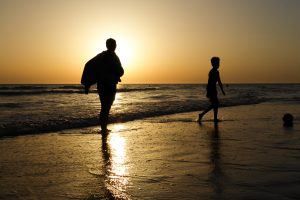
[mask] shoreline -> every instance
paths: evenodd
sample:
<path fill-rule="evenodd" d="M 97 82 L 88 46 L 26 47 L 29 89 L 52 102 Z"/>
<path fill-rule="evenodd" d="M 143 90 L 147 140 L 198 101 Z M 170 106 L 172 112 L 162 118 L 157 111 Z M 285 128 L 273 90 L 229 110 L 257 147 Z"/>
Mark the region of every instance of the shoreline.
<path fill-rule="evenodd" d="M 21 133 L 15 131 L 18 131 L 16 127 L 12 129 L 10 128 L 6 130 L 1 130 L 4 132 L 0 132 L 0 140 L 3 139 L 17 137 L 22 136 L 39 135 L 60 132 L 64 132 L 75 131 L 75 133 L 77 129 L 89 129 L 95 127 L 98 122 L 92 122 L 98 120 L 92 120 L 89 125 L 83 125 L 85 126 L 78 125 L 74 127 L 75 126 L 70 124 L 68 128 L 61 128 L 62 126 L 66 127 L 63 124 L 51 130 L 50 129 L 30 131 L 29 130 Z M 111 125 L 122 123 L 128 123 L 138 121 L 146 120 L 150 118 L 155 118 L 166 117 L 172 115 L 179 115 L 189 113 L 198 113 L 201 111 L 181 111 L 183 112 L 172 113 L 168 113 L 160 115 L 146 117 L 142 119 L 137 119 L 127 120 L 120 122 L 119 123 L 117 119 L 113 120 L 110 124 Z M 266 105 L 288 104 L 292 106 L 293 105 L 297 106 L 298 104 L 295 102 L 289 102 L 276 101 L 272 102 L 258 102 L 249 104 L 231 105 L 224 105 L 221 107 L 219 107 L 219 110 L 226 108 L 244 106 L 253 106 L 261 104 Z"/>
<path fill-rule="evenodd" d="M 92 127 L 67 130 L 56 132 L 5 138 L 0 140 L 1 157 L 0 184 L 1 189 L 0 199 L 107 199 L 111 198 L 128 199 L 193 199 L 197 198 L 206 199 L 296 199 L 300 194 L 300 159 L 299 152 L 300 140 L 299 129 L 300 104 L 271 103 L 247 105 L 220 108 L 219 115 L 222 120 L 216 127 L 212 121 L 212 111 L 206 115 L 202 124 L 195 122 L 198 112 L 190 112 L 156 117 L 110 125 L 111 132 L 106 138 L 98 134 L 98 127 Z M 281 118 L 285 112 L 292 112 L 295 118 L 294 126 L 290 128 L 284 128 Z"/>

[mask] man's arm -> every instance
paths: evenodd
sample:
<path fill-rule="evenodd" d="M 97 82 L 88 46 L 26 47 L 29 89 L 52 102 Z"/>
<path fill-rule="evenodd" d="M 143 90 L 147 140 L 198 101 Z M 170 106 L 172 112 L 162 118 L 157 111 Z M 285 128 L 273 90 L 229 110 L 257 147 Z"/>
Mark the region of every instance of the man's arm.
<path fill-rule="evenodd" d="M 118 71 L 119 77 L 122 77 L 124 74 L 124 70 L 122 66 L 119 58 L 117 58 L 118 62 Z"/>
<path fill-rule="evenodd" d="M 117 68 L 116 69 L 116 73 L 118 77 L 118 82 L 121 82 L 120 76 L 121 78 L 124 74 L 124 70 L 121 64 L 120 60 L 118 56 L 116 56 L 117 66 L 116 64 Z"/>

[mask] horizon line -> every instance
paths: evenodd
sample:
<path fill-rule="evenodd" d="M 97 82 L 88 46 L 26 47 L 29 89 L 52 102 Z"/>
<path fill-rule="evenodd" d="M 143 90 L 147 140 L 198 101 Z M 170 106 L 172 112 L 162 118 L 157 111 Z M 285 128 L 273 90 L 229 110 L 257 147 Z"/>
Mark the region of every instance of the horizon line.
<path fill-rule="evenodd" d="M 179 82 L 177 83 L 120 83 L 117 85 L 138 85 L 136 84 L 143 85 L 163 85 L 161 84 L 168 85 L 174 84 L 183 85 L 192 85 L 203 84 L 207 84 L 207 82 L 192 83 L 184 82 Z M 81 83 L 0 83 L 0 85 L 81 85 Z M 233 84 L 300 84 L 300 82 L 230 82 L 226 83 L 226 82 L 222 84 L 224 85 Z"/>

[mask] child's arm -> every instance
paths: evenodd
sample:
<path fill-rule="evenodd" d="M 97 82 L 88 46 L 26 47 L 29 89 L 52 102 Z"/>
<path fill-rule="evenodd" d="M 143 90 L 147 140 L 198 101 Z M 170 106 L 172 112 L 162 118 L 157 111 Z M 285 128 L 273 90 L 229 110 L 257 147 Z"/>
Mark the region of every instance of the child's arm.
<path fill-rule="evenodd" d="M 225 91 L 224 93 L 223 86 L 222 82 L 219 75 L 218 77 L 218 81 L 217 81 L 224 96 L 225 96 Z"/>

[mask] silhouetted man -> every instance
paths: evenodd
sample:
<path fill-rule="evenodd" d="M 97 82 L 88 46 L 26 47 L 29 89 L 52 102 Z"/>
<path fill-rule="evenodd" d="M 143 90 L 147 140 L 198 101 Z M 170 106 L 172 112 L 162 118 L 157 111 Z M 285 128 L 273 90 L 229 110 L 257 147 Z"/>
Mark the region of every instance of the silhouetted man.
<path fill-rule="evenodd" d="M 121 63 L 118 57 L 115 52 L 116 46 L 116 41 L 111 38 L 106 40 L 106 44 L 107 50 L 99 54 L 88 62 L 85 67 L 82 78 L 81 82 L 85 87 L 85 93 L 88 94 L 89 89 L 92 84 L 97 83 L 97 89 L 99 96 L 101 105 L 100 118 L 99 116 L 101 129 L 102 134 L 107 132 L 107 128 L 109 112 L 113 103 L 114 102 L 117 88 L 117 84 L 121 81 L 120 78 L 124 73 Z"/>
<path fill-rule="evenodd" d="M 212 68 L 209 73 L 209 77 L 207 87 L 207 98 L 209 98 L 211 105 L 207 108 L 201 113 L 199 114 L 199 118 L 198 120 L 200 123 L 204 115 L 212 109 L 214 110 L 214 122 L 218 122 L 218 116 L 217 118 L 218 112 L 219 102 L 217 93 L 217 89 L 216 84 L 218 83 L 223 94 L 225 95 L 219 73 L 218 68 L 219 70 L 220 62 L 220 58 L 218 57 L 212 57 L 211 60 Z"/>

